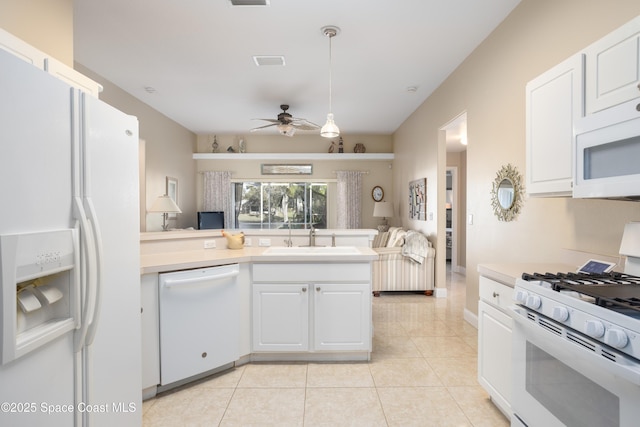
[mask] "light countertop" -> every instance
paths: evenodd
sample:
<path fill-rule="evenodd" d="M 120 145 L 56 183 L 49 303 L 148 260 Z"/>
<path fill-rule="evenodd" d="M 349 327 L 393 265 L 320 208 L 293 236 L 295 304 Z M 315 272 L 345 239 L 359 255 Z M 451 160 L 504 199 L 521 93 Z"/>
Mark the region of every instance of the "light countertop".
<path fill-rule="evenodd" d="M 233 263 L 252 262 L 277 262 L 281 263 L 304 262 L 336 263 L 372 261 L 378 258 L 378 254 L 369 247 L 358 247 L 360 254 L 352 255 L 336 254 L 316 255 L 296 255 L 295 257 L 278 255 L 264 255 L 265 247 L 246 247 L 238 250 L 224 249 L 209 249 L 169 252 L 141 255 L 141 274 L 164 272 L 215 266 Z"/>
<path fill-rule="evenodd" d="M 517 279 L 521 277 L 523 273 L 544 273 L 549 272 L 553 273 L 562 272 L 572 272 L 576 270 L 576 266 L 562 263 L 498 263 L 494 264 L 478 264 L 478 271 L 481 275 L 499 282 L 510 287 L 514 287 Z"/>

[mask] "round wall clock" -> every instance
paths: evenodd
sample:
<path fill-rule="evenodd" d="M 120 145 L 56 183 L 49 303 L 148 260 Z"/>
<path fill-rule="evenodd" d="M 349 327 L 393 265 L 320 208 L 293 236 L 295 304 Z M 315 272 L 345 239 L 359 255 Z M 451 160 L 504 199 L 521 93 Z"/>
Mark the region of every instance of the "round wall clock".
<path fill-rule="evenodd" d="M 374 201 L 378 202 L 382 201 L 384 197 L 384 193 L 383 189 L 379 186 L 375 186 L 372 190 L 372 197 L 374 200 Z"/>

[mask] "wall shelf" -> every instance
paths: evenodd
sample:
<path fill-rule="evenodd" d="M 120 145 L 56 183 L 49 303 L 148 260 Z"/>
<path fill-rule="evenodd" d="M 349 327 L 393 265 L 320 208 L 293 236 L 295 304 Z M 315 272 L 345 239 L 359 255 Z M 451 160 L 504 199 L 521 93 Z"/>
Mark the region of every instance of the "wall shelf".
<path fill-rule="evenodd" d="M 334 161 L 345 160 L 351 161 L 356 160 L 377 161 L 394 160 L 394 153 L 193 153 L 193 159 L 198 160 L 330 160 Z"/>

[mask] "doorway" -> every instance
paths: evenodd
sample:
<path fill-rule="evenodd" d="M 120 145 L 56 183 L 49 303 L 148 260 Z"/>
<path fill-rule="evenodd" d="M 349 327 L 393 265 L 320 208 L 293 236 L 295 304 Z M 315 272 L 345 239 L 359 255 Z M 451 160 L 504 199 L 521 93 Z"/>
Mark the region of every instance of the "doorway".
<path fill-rule="evenodd" d="M 446 220 L 445 232 L 446 236 L 446 262 L 451 271 L 464 274 L 466 263 L 466 223 L 464 219 L 466 215 L 466 166 L 467 132 L 467 117 L 465 111 L 440 129 L 445 131 L 446 149 L 446 165 L 445 169 L 446 191 L 445 204 L 443 208 Z"/>

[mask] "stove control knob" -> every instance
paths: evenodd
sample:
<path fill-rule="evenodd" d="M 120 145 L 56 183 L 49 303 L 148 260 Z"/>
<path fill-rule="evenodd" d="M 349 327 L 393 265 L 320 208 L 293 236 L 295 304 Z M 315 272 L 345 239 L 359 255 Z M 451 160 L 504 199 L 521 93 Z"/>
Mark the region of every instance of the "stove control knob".
<path fill-rule="evenodd" d="M 551 317 L 555 320 L 560 322 L 564 322 L 569 319 L 569 314 L 568 309 L 562 306 L 555 306 L 553 309 Z"/>
<path fill-rule="evenodd" d="M 515 292 L 513 297 L 514 301 L 515 301 L 520 304 L 524 304 L 526 301 L 528 294 L 526 291 L 520 289 Z"/>
<path fill-rule="evenodd" d="M 585 324 L 585 333 L 589 336 L 595 338 L 599 338 L 603 336 L 605 332 L 605 329 L 603 323 L 597 320 L 587 320 Z"/>
<path fill-rule="evenodd" d="M 534 310 L 539 308 L 541 305 L 541 300 L 539 296 L 535 295 L 529 295 L 526 299 L 525 305 L 529 308 Z"/>
<path fill-rule="evenodd" d="M 626 334 L 623 330 L 612 328 L 607 331 L 605 335 L 604 342 L 609 345 L 616 348 L 622 348 L 626 346 L 628 342 L 628 338 Z"/>

